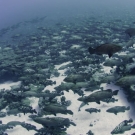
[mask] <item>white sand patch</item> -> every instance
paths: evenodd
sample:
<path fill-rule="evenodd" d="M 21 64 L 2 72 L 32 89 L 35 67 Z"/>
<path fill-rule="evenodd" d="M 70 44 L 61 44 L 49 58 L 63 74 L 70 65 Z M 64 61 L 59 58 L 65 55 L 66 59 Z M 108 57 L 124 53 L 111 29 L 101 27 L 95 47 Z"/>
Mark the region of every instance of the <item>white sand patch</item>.
<path fill-rule="evenodd" d="M 11 86 L 17 85 L 21 85 L 21 82 L 20 81 L 16 82 L 15 82 L 10 81 L 6 82 L 2 84 L 0 84 L 0 89 L 4 89 L 9 90 L 11 89 Z"/>

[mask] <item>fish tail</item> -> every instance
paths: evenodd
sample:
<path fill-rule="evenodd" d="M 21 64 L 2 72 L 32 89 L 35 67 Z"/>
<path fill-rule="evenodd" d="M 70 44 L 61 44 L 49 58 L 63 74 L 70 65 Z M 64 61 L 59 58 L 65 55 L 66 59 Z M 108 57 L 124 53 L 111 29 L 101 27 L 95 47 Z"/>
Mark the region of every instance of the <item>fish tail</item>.
<path fill-rule="evenodd" d="M 126 110 L 130 110 L 130 106 L 129 105 L 126 109 Z"/>
<path fill-rule="evenodd" d="M 89 47 L 88 50 L 90 54 L 94 54 L 95 53 L 95 49 L 94 49 L 91 47 Z"/>
<path fill-rule="evenodd" d="M 113 90 L 113 95 L 117 95 L 119 90 L 115 90 L 114 92 Z"/>
<path fill-rule="evenodd" d="M 133 127 L 131 128 L 135 128 L 135 124 L 131 126 Z"/>
<path fill-rule="evenodd" d="M 73 115 L 73 112 L 71 110 L 67 110 L 67 113 Z"/>
<path fill-rule="evenodd" d="M 133 119 L 131 117 L 128 121 L 129 123 L 133 122 Z"/>
<path fill-rule="evenodd" d="M 71 123 L 74 127 L 75 126 L 77 125 L 73 122 L 70 122 L 70 125 Z"/>

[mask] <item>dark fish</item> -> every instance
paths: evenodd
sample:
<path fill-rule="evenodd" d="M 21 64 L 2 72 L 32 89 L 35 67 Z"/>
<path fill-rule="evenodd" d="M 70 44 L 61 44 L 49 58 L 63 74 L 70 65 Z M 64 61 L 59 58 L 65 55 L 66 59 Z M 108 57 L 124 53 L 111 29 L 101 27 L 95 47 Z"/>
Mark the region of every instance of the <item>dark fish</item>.
<path fill-rule="evenodd" d="M 95 102 L 99 104 L 100 104 L 100 100 L 101 101 L 104 99 L 112 98 L 113 95 L 117 95 L 117 94 L 119 90 L 112 91 L 111 89 L 106 89 L 108 90 L 98 91 L 93 93 L 88 96 L 86 96 L 78 98 L 79 101 L 83 101 L 85 103 L 91 102 Z"/>
<path fill-rule="evenodd" d="M 121 112 L 125 112 L 126 110 L 130 110 L 130 106 L 127 107 L 123 106 L 117 106 L 110 108 L 107 110 L 106 111 L 106 112 L 113 113 L 116 115 L 117 115 L 117 113 Z"/>
<path fill-rule="evenodd" d="M 102 111 L 100 109 L 92 108 L 88 108 L 84 110 L 88 112 L 90 113 L 95 112 L 97 112 L 95 113 Z"/>
<path fill-rule="evenodd" d="M 135 36 L 135 28 L 130 28 L 126 30 L 125 33 L 127 33 L 130 37 Z"/>
<path fill-rule="evenodd" d="M 122 48 L 122 47 L 118 45 L 112 44 L 111 44 L 105 43 L 107 44 L 103 44 L 99 46 L 98 46 L 94 49 L 91 47 L 88 48 L 89 53 L 92 54 L 102 55 L 103 54 L 108 54 L 109 58 L 115 53 L 123 49 Z"/>

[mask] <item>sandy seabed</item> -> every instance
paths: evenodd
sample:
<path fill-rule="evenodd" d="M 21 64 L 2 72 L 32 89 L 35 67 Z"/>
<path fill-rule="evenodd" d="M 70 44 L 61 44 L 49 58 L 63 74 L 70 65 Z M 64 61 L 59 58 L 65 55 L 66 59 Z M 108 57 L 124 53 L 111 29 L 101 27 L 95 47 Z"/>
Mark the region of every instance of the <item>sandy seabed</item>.
<path fill-rule="evenodd" d="M 113 103 L 108 103 L 102 102 L 99 104 L 93 102 L 81 108 L 81 111 L 78 111 L 79 107 L 82 102 L 78 101 L 79 96 L 78 94 L 74 94 L 72 90 L 69 90 L 69 92 L 64 91 L 64 95 L 66 98 L 66 100 L 71 100 L 72 104 L 67 108 L 71 110 L 72 110 L 74 114 L 72 115 L 66 114 L 68 115 L 61 114 L 57 114 L 57 117 L 62 117 L 71 119 L 77 125 L 75 126 L 70 126 L 67 130 L 68 135 L 86 135 L 86 134 L 90 129 L 94 134 L 95 135 L 110 135 L 112 130 L 120 123 L 124 120 L 129 120 L 131 117 L 133 120 L 133 125 L 135 122 L 135 114 L 134 116 L 135 110 L 135 105 L 128 102 L 126 98 L 126 96 L 121 88 L 113 84 L 101 84 L 105 91 L 106 89 L 119 90 L 118 95 L 114 97 L 119 100 L 118 101 Z M 2 123 L 5 124 L 10 121 L 19 121 L 29 123 L 36 126 L 37 128 L 38 129 L 42 127 L 42 125 L 36 123 L 29 118 L 29 114 L 25 114 L 21 113 L 16 116 L 12 115 L 4 117 L 5 118 L 0 118 L 1 121 L 2 119 Z M 24 128 L 20 126 L 17 126 L 12 129 L 9 129 L 5 131 L 10 135 L 33 135 L 37 132 L 32 130 L 29 131 Z M 51 80 L 56 81 L 55 85 L 45 87 L 44 91 L 45 90 L 47 89 L 51 91 L 54 91 L 54 87 L 60 85 L 63 80 L 66 76 L 64 76 L 64 70 L 60 70 L 60 76 L 51 78 Z M 130 110 L 123 113 L 118 113 L 116 116 L 115 114 L 106 112 L 107 109 L 116 106 L 130 106 Z M 6 82 L 2 84 L 0 84 L 0 89 L 4 88 L 10 90 L 12 85 L 20 85 L 20 82 Z M 31 99 L 30 97 L 31 105 L 32 107 L 38 111 L 38 98 L 32 97 Z M 91 113 L 91 114 L 85 111 L 86 108 L 96 108 L 101 110 L 101 112 L 95 113 Z M 135 129 L 131 129 L 130 131 L 127 131 L 122 134 L 124 135 L 130 135 L 135 132 Z M 93 92 L 85 92 L 86 97 L 88 95 L 92 93 Z M 44 117 L 54 117 L 54 115 L 48 115 Z M 57 69 L 62 65 L 57 65 L 56 67 Z M 1 110 L 6 112 L 6 109 Z M 59 101 L 60 97 L 58 97 Z M 90 124 L 92 125 L 94 126 L 90 126 Z M 121 134 L 116 134 L 119 135 Z"/>

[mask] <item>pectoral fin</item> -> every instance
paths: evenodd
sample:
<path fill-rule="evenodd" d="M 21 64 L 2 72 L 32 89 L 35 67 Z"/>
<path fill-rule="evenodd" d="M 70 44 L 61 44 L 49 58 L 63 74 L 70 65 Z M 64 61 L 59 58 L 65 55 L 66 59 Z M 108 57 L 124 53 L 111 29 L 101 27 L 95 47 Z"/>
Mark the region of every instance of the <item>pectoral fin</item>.
<path fill-rule="evenodd" d="M 55 117 L 56 115 L 56 113 L 52 113 L 54 114 Z"/>
<path fill-rule="evenodd" d="M 96 101 L 97 104 L 100 104 L 100 101 Z"/>
<path fill-rule="evenodd" d="M 112 57 L 113 54 L 110 52 L 108 54 L 109 58 Z"/>

